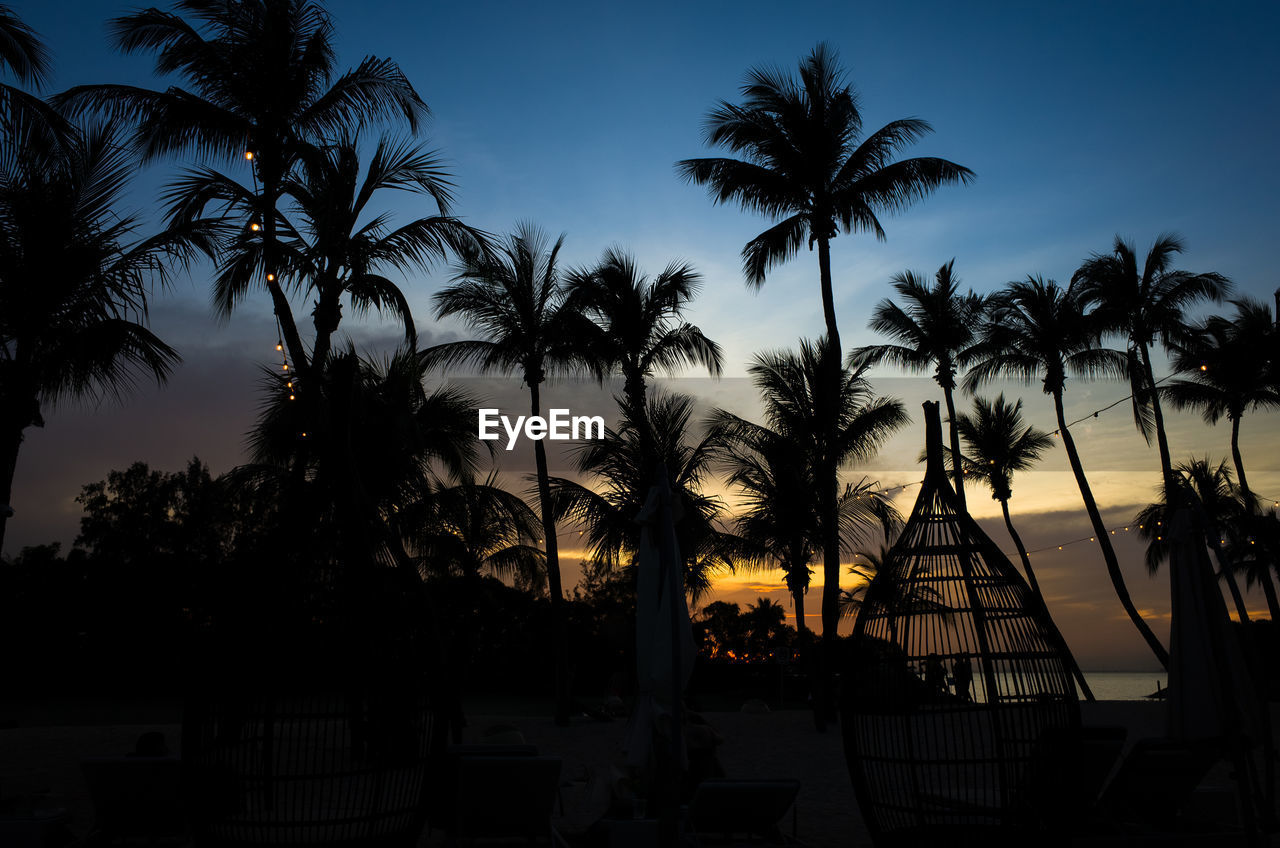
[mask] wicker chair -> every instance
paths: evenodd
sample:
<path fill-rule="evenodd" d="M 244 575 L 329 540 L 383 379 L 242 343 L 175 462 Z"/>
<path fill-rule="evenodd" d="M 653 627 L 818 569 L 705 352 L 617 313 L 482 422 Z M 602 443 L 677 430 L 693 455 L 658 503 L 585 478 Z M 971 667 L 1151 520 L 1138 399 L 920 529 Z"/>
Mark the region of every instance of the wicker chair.
<path fill-rule="evenodd" d="M 1018 842 L 1020 830 L 1037 825 L 1027 784 L 1037 769 L 1044 736 L 1079 728 L 1079 708 L 1065 646 L 1044 605 L 1005 556 L 959 505 L 943 467 L 941 427 L 936 403 L 926 403 L 927 471 L 915 507 L 886 565 L 869 587 L 843 674 L 842 712 L 845 750 L 861 812 L 877 845 L 933 843 L 945 835 L 947 844 Z"/>

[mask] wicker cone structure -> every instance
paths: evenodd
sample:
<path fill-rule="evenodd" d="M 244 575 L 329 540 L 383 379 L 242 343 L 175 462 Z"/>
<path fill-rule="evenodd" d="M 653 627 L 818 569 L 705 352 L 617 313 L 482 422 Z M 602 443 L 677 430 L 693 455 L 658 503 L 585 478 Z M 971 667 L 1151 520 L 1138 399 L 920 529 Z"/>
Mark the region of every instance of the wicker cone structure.
<path fill-rule="evenodd" d="M 1045 607 L 1004 554 L 959 505 L 943 467 L 941 427 L 937 403 L 926 403 L 927 471 L 914 509 L 885 566 L 867 590 L 843 676 L 842 717 L 845 751 L 861 811 L 876 844 L 990 844 L 1036 825 L 1029 786 L 1044 764 L 1045 741 L 1079 728 L 1079 705 L 1069 669 L 1068 652 Z"/>

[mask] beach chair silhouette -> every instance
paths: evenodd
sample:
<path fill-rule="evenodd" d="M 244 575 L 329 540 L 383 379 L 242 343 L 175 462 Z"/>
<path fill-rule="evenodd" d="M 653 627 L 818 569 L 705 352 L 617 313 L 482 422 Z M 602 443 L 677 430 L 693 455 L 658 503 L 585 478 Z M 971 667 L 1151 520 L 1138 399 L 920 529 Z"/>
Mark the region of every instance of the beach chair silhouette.
<path fill-rule="evenodd" d="M 180 780 L 181 764 L 177 757 L 95 757 L 82 760 L 81 766 L 94 808 L 94 820 L 87 843 L 109 843 L 120 840 L 153 844 L 186 837 L 185 814 Z"/>
<path fill-rule="evenodd" d="M 1107 786 L 1098 804 L 1107 817 L 1120 822 L 1163 828 L 1173 825 L 1192 794 L 1219 757 L 1210 746 L 1195 745 L 1179 740 L 1164 738 L 1148 738 L 1137 741 L 1122 762 L 1115 776 Z"/>
<path fill-rule="evenodd" d="M 693 846 L 716 845 L 801 845 L 795 836 L 797 826 L 795 804 L 801 784 L 797 779 L 781 780 L 708 780 L 698 784 L 689 805 L 686 822 L 687 842 Z M 791 815 L 790 836 L 783 833 L 781 824 L 789 811 Z"/>
<path fill-rule="evenodd" d="M 558 788 L 562 762 L 558 757 L 532 756 L 496 756 L 475 755 L 459 757 L 457 761 L 457 791 L 452 821 L 447 831 L 451 842 L 460 846 L 514 840 L 524 840 L 532 843 L 545 842 L 558 846 L 568 845 L 552 826 L 551 815 Z"/>

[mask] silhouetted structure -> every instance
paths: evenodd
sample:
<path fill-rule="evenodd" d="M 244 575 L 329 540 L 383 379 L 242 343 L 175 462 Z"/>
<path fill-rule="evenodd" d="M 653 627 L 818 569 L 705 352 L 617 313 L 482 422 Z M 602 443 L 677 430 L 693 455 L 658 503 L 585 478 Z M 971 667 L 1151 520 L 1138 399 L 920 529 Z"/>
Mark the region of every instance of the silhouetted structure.
<path fill-rule="evenodd" d="M 1026 787 L 1035 761 L 1043 757 L 1045 736 L 1079 727 L 1079 708 L 1067 661 L 1067 652 L 1043 605 L 1008 560 L 959 505 L 943 469 L 938 404 L 926 403 L 928 467 L 917 503 L 900 538 L 869 589 L 854 632 L 854 647 L 846 666 L 843 723 L 845 749 L 861 811 L 877 844 L 963 844 L 970 838 L 986 841 L 1035 822 L 1034 801 Z M 964 659 L 972 668 L 972 686 L 948 680 L 944 671 Z"/>

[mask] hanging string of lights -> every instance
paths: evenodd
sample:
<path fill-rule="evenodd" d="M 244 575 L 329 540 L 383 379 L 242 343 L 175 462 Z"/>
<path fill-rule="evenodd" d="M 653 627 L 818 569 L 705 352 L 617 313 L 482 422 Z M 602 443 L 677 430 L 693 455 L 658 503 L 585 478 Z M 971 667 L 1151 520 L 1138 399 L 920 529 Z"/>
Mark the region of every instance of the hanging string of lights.
<path fill-rule="evenodd" d="M 282 371 L 285 376 L 285 387 L 289 401 L 296 401 L 296 395 L 293 374 L 283 340 L 283 333 L 279 315 L 275 314 L 278 338 L 275 350 L 281 355 Z M 250 167 L 251 178 L 255 192 L 261 191 L 261 187 L 258 180 L 256 154 L 251 150 L 246 150 L 244 156 Z M 263 225 L 257 220 L 256 215 L 250 218 L 249 231 L 256 233 L 261 231 Z M 276 278 L 273 271 L 268 270 L 265 275 L 267 282 L 274 282 Z M 305 438 L 306 432 L 300 434 Z"/>

